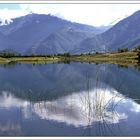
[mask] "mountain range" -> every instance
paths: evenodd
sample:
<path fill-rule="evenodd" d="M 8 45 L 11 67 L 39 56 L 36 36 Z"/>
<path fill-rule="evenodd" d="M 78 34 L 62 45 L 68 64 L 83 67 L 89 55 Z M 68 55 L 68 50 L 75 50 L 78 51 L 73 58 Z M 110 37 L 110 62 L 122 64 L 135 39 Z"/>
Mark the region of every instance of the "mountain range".
<path fill-rule="evenodd" d="M 105 32 L 94 37 L 88 38 L 82 41 L 79 49 L 83 49 L 85 45 L 89 50 L 95 49 L 93 50 L 100 51 L 115 51 L 119 48 L 126 48 L 131 49 L 135 47 L 140 44 L 140 11 L 137 11 L 132 15 L 122 20 L 115 25 L 111 28 Z"/>
<path fill-rule="evenodd" d="M 115 51 L 119 48 L 127 48 L 131 49 L 136 46 L 140 44 L 140 11 L 137 11 L 132 15 L 122 20 L 113 26 L 104 27 L 100 28 L 94 27 L 89 25 L 81 24 L 65 20 L 51 15 L 35 14 L 31 14 L 13 19 L 11 23 L 7 25 L 0 25 L 0 50 L 8 49 L 12 49 L 20 53 L 25 54 L 50 54 L 65 53 L 70 52 L 68 53 L 74 54 L 87 53 L 93 51 Z"/>

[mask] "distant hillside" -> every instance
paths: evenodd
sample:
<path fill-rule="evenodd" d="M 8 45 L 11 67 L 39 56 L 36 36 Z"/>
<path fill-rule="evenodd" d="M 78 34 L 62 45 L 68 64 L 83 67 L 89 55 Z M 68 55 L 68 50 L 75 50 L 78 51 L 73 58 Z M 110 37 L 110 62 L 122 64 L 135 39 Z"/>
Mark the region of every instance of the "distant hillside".
<path fill-rule="evenodd" d="M 140 44 L 140 11 L 137 11 L 132 15 L 122 20 L 110 29 L 103 33 L 94 37 L 86 39 L 81 43 L 79 50 L 85 50 L 85 46 L 87 49 L 87 51 L 93 50 L 100 51 L 108 50 L 111 51 L 116 50 L 119 48 L 127 48 L 131 49 L 139 44 Z"/>

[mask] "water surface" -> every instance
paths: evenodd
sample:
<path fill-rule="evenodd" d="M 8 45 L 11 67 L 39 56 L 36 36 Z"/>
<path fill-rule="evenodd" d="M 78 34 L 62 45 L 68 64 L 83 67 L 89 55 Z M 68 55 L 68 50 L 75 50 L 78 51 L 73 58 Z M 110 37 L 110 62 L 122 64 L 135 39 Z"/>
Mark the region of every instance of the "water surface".
<path fill-rule="evenodd" d="M 54 64 L 38 65 L 26 64 L 4 65 L 0 65 L 0 136 L 140 136 L 140 72 L 132 66 L 127 68 L 114 65 L 108 65 L 102 64 L 98 65 L 94 64 L 78 63 L 71 63 L 69 64 Z"/>

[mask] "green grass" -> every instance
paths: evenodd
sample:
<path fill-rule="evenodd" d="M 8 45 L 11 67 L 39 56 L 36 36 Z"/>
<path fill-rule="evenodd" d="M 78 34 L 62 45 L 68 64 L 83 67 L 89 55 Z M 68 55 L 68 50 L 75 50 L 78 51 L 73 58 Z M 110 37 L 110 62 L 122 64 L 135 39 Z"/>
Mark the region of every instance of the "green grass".
<path fill-rule="evenodd" d="M 8 62 L 10 61 L 6 58 L 4 58 L 0 57 L 0 64 L 10 63 Z"/>
<path fill-rule="evenodd" d="M 17 57 L 9 58 L 13 61 L 19 62 L 22 63 L 39 63 L 43 64 L 51 62 L 56 62 L 60 60 L 58 57 L 38 57 L 34 56 L 36 57 Z"/>
<path fill-rule="evenodd" d="M 36 57 L 38 56 L 31 57 L 27 57 L 21 56 L 23 57 L 16 57 L 4 58 L 0 57 L 0 64 L 3 63 L 17 62 L 20 63 L 37 63 L 35 64 L 39 63 L 44 64 L 53 62 L 57 62 L 61 60 L 60 59 L 59 57 Z"/>

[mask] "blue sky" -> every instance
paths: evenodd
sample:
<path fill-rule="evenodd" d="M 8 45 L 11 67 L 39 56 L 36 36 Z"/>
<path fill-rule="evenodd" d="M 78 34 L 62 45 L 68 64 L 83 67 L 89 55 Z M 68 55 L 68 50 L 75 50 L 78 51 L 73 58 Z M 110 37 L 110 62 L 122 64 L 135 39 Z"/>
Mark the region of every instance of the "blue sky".
<path fill-rule="evenodd" d="M 107 25 L 113 22 L 114 21 L 118 21 L 134 13 L 135 11 L 140 10 L 140 4 L 0 4 L 0 19 L 4 21 L 6 19 L 10 20 L 11 22 L 11 18 L 15 18 L 17 17 L 26 15 L 30 13 L 31 12 L 41 14 L 51 14 L 62 18 L 65 19 L 76 22 L 97 26 Z"/>
<path fill-rule="evenodd" d="M 5 9 L 5 8 L 13 10 L 11 9 L 20 9 L 20 5 L 18 4 L 0 4 L 0 9 Z"/>

